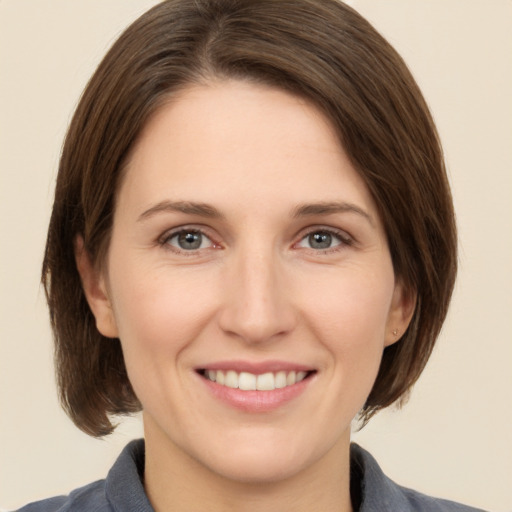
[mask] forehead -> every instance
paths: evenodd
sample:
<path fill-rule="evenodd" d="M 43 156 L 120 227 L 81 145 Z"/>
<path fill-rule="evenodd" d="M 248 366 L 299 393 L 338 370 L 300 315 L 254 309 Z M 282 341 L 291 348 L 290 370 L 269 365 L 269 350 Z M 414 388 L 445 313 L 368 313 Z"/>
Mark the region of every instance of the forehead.
<path fill-rule="evenodd" d="M 226 206 L 247 206 L 259 201 L 260 207 L 273 201 L 303 203 L 307 201 L 340 201 L 347 196 L 362 203 L 366 208 L 375 209 L 366 186 L 350 162 L 331 123 L 317 108 L 308 101 L 275 88 L 238 81 L 227 81 L 186 88 L 157 110 L 144 128 L 132 151 L 118 198 L 120 203 L 131 202 L 141 208 L 156 200 L 189 200 L 222 203 Z"/>

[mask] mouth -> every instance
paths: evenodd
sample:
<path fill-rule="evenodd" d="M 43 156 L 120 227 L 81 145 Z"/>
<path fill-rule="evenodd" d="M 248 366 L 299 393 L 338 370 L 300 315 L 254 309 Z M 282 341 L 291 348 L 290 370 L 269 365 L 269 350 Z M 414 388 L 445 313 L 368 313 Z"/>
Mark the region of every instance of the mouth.
<path fill-rule="evenodd" d="M 293 370 L 289 371 L 283 370 L 256 374 L 245 371 L 238 372 L 232 369 L 225 370 L 207 369 L 201 369 L 196 372 L 205 379 L 218 385 L 233 389 L 238 389 L 244 391 L 273 391 L 277 389 L 284 389 L 295 385 L 311 377 L 316 371 Z"/>
<path fill-rule="evenodd" d="M 317 369 L 291 362 L 274 360 L 261 362 L 232 360 L 212 363 L 196 369 L 196 373 L 212 396 L 228 406 L 246 413 L 256 414 L 263 413 L 270 413 L 291 402 L 300 404 L 299 397 L 303 396 L 313 385 L 317 373 Z"/>

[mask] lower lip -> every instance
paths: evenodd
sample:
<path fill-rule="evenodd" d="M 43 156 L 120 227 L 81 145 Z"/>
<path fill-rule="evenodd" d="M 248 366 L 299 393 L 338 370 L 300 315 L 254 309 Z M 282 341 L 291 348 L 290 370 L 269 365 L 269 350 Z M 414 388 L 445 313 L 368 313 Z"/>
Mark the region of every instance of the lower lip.
<path fill-rule="evenodd" d="M 306 390 L 315 376 L 312 375 L 299 382 L 290 386 L 273 390 L 264 391 L 252 390 L 247 391 L 220 385 L 201 376 L 200 377 L 211 393 L 218 399 L 230 406 L 245 412 L 258 413 L 269 412 L 277 409 L 296 398 L 306 391 Z"/>

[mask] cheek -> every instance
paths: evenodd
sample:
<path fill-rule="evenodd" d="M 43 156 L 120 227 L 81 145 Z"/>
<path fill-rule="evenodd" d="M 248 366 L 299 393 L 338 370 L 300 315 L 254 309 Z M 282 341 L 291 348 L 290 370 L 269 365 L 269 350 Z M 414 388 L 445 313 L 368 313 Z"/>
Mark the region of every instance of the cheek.
<path fill-rule="evenodd" d="M 149 366 L 155 373 L 162 362 L 173 365 L 177 355 L 182 351 L 195 339 L 209 317 L 212 306 L 209 290 L 205 288 L 204 281 L 200 275 L 185 275 L 187 272 L 172 272 L 164 266 L 147 268 L 136 260 L 128 261 L 119 258 L 115 261 L 122 263 L 111 271 L 111 282 L 113 309 L 126 363 L 134 371 L 147 371 Z M 131 276 L 127 280 L 124 276 Z"/>
<path fill-rule="evenodd" d="M 322 286 L 309 287 L 313 292 L 308 296 L 303 316 L 308 325 L 309 330 L 313 332 L 330 356 L 328 368 L 336 382 L 340 397 L 346 400 L 348 395 L 353 396 L 355 412 L 361 407 L 372 387 L 377 374 L 385 344 L 387 320 L 394 287 L 394 275 L 391 267 L 384 266 L 378 274 L 374 272 L 357 272 L 355 268 L 350 271 L 335 274 Z M 317 279 L 314 284 L 321 286 L 322 282 Z"/>
<path fill-rule="evenodd" d="M 351 347 L 355 345 L 362 347 L 367 344 L 380 344 L 384 342 L 385 331 L 394 288 L 394 278 L 392 269 L 385 266 L 378 273 L 366 271 L 362 269 L 347 269 L 337 272 L 333 272 L 322 281 L 317 275 L 309 284 L 303 283 L 300 288 L 310 290 L 308 294 L 303 296 L 303 301 L 307 304 L 304 308 L 311 323 L 318 332 L 322 332 L 324 337 L 330 340 L 338 340 L 337 345 Z"/>

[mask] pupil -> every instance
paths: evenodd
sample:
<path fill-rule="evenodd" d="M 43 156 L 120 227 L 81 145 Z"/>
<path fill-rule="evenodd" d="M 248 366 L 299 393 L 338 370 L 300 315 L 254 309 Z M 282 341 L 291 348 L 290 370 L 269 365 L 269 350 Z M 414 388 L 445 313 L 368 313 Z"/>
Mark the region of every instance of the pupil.
<path fill-rule="evenodd" d="M 178 239 L 179 245 L 182 249 L 191 250 L 200 248 L 202 241 L 202 234 L 195 232 L 186 232 L 179 234 Z"/>
<path fill-rule="evenodd" d="M 311 247 L 317 249 L 325 249 L 330 247 L 332 242 L 332 236 L 328 233 L 322 232 L 317 233 L 309 235 L 309 242 Z"/>

